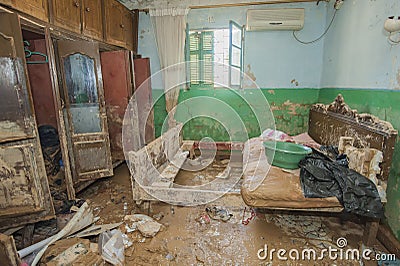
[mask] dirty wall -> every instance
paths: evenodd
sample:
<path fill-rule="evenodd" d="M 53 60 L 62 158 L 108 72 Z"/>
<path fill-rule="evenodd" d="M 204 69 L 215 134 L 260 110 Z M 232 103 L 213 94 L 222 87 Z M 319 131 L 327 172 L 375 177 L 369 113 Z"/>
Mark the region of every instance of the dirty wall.
<path fill-rule="evenodd" d="M 274 112 L 277 128 L 292 134 L 300 133 L 307 130 L 308 109 L 311 104 L 317 102 L 330 103 L 340 91 L 350 106 L 362 112 L 368 112 L 392 123 L 396 129 L 400 131 L 400 123 L 396 118 L 400 117 L 400 108 L 398 104 L 400 99 L 400 45 L 390 45 L 387 39 L 388 35 L 383 28 L 383 23 L 388 16 L 399 15 L 400 1 L 396 0 L 346 0 L 341 10 L 339 10 L 328 34 L 319 42 L 309 45 L 302 45 L 293 39 L 290 32 L 247 32 L 245 36 L 244 70 L 263 90 Z M 328 3 L 322 2 L 316 7 L 315 2 L 292 4 L 191 10 L 188 16 L 188 22 L 195 28 L 223 28 L 231 19 L 245 25 L 246 9 L 254 8 L 305 7 L 305 28 L 297 34 L 301 39 L 310 40 L 321 34 L 332 18 L 334 0 Z M 387 221 L 399 240 L 400 237 L 400 142 L 396 143 L 388 191 L 388 203 L 386 207 Z M 149 16 L 141 11 L 139 27 L 139 53 L 146 57 L 151 57 L 152 74 L 160 70 L 154 36 Z M 227 140 L 227 134 L 219 124 L 207 119 L 196 118 L 184 127 L 184 138 L 199 139 L 205 135 L 214 137 L 216 141 Z M 199 95 L 222 97 L 232 102 L 238 112 L 245 118 L 250 137 L 259 134 L 246 108 L 241 105 L 239 101 L 234 99 L 229 91 L 219 90 L 192 90 L 181 93 L 180 100 Z M 155 119 L 156 135 L 160 134 L 161 125 L 165 115 L 165 100 L 161 97 L 155 106 Z M 154 83 L 154 99 L 158 99 L 162 92 L 156 89 L 162 86 Z"/>

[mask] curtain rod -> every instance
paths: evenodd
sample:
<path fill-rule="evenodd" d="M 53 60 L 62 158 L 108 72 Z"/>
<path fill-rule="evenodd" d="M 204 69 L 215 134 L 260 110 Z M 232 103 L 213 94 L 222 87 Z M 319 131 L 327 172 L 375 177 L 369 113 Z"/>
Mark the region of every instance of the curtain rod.
<path fill-rule="evenodd" d="M 212 8 L 231 7 L 245 6 L 256 5 L 278 4 L 289 3 L 308 2 L 315 2 L 319 0 L 273 0 L 275 1 L 271 1 L 265 2 L 267 1 L 257 2 L 249 2 L 225 4 L 220 4 L 214 5 L 216 4 L 211 5 L 197 6 L 189 6 L 190 9 L 199 9 Z M 138 9 L 138 11 L 143 12 L 147 12 L 149 11 L 148 7 L 147 9 Z"/>

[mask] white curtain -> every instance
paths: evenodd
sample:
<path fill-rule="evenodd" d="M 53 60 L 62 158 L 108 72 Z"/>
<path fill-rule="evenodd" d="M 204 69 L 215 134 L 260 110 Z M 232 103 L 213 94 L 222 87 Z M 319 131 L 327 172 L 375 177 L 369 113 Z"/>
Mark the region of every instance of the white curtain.
<path fill-rule="evenodd" d="M 150 14 L 154 28 L 161 68 L 163 71 L 163 80 L 166 103 L 166 108 L 168 115 L 168 124 L 170 128 L 176 125 L 174 118 L 175 110 L 174 108 L 178 102 L 179 92 L 186 80 L 185 65 L 183 62 L 185 61 L 185 49 L 186 27 L 186 19 L 189 8 L 168 8 L 164 9 L 151 9 Z"/>

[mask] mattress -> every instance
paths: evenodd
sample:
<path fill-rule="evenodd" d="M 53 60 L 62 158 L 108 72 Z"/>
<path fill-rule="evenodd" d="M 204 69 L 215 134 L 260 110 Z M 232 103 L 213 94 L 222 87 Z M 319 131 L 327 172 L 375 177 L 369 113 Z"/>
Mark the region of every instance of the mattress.
<path fill-rule="evenodd" d="M 340 211 L 343 209 L 336 197 L 320 198 L 305 198 L 303 194 L 299 178 L 300 170 L 287 170 L 269 165 L 264 150 L 262 138 L 254 138 L 247 141 L 244 146 L 243 153 L 243 164 L 244 170 L 243 175 L 244 181 L 241 187 L 241 194 L 244 201 L 248 206 L 260 208 L 281 209 L 312 210 Z"/>

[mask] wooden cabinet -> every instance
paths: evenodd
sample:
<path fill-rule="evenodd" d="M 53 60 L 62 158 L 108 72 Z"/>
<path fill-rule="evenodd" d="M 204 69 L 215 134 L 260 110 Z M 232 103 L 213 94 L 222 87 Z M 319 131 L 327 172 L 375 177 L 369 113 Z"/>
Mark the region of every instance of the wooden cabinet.
<path fill-rule="evenodd" d="M 137 114 L 137 106 L 134 106 L 134 103 L 129 103 L 133 94 L 133 86 L 134 78 L 132 52 L 125 50 L 119 51 L 109 51 L 100 53 L 104 88 L 105 100 L 106 106 L 112 158 L 113 162 L 121 160 L 125 160 L 123 149 L 123 143 L 122 139 L 123 125 L 126 110 L 129 104 L 134 110 L 131 114 Z M 138 123 L 133 123 L 138 127 L 132 126 L 132 131 L 128 141 L 125 138 L 124 146 L 129 145 L 129 150 L 138 151 L 142 146 L 139 137 L 139 128 Z M 135 122 L 137 117 L 133 118 Z"/>
<path fill-rule="evenodd" d="M 52 15 L 51 22 L 56 26 L 70 30 L 77 33 L 81 33 L 81 5 L 80 0 L 52 0 Z"/>
<path fill-rule="evenodd" d="M 114 0 L 105 0 L 104 4 L 105 12 L 105 37 L 107 42 L 120 46 L 122 46 L 125 44 L 124 27 L 125 29 L 124 21 L 125 23 L 124 17 L 125 13 L 124 12 L 125 7 L 118 2 Z"/>
<path fill-rule="evenodd" d="M 135 45 L 134 43 L 135 41 L 133 31 L 134 33 L 134 26 L 133 24 L 134 18 L 131 12 L 121 4 L 114 0 L 104 0 L 105 16 L 105 36 L 106 42 L 110 43 L 115 45 L 124 47 L 130 50 L 134 50 Z"/>
<path fill-rule="evenodd" d="M 20 23 L 16 13 L 0 12 L 0 96 L 0 144 L 0 229 L 15 227 L 25 224 L 54 218 L 54 209 L 52 205 L 50 192 L 36 124 L 33 112 L 29 81 L 26 74 L 24 49 Z"/>
<path fill-rule="evenodd" d="M 0 0 L 0 4 L 9 6 L 43 21 L 49 22 L 57 27 L 71 31 L 78 34 L 82 34 L 87 37 L 102 41 L 131 50 L 136 54 L 137 50 L 138 34 L 137 30 L 138 22 L 138 11 L 132 12 L 116 0 Z"/>
<path fill-rule="evenodd" d="M 133 50 L 133 19 L 132 12 L 131 14 L 128 10 L 127 12 L 124 12 L 124 16 L 123 25 L 125 26 L 125 30 L 124 34 L 125 38 L 125 43 L 124 47 L 125 47 L 130 50 Z"/>
<path fill-rule="evenodd" d="M 103 39 L 102 11 L 101 5 L 102 6 L 101 0 L 83 0 L 84 3 L 82 11 L 82 32 L 84 35 L 92 37 L 98 39 Z"/>
<path fill-rule="evenodd" d="M 48 0 L 0 0 L 0 3 L 14 8 L 17 10 L 27 14 L 44 21 L 48 21 Z"/>
<path fill-rule="evenodd" d="M 98 40 L 102 40 L 103 35 L 102 16 L 102 7 L 101 0 L 52 0 L 52 16 L 51 21 L 54 25 L 77 33 L 81 33 L 89 37 L 94 38 Z"/>

